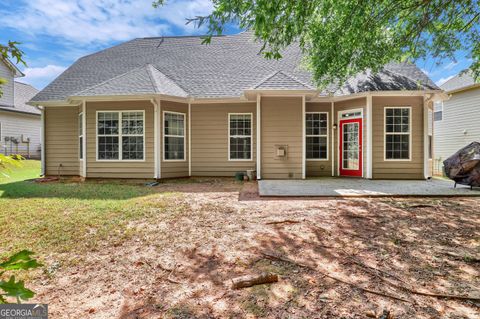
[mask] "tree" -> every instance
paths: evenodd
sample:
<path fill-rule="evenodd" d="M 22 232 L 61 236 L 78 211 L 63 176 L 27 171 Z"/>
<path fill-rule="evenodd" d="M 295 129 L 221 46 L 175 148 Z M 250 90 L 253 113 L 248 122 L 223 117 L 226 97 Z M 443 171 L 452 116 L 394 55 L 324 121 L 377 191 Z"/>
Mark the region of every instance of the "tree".
<path fill-rule="evenodd" d="M 263 43 L 262 53 L 267 58 L 279 59 L 284 48 L 294 43 L 298 43 L 305 56 L 306 65 L 313 75 L 314 79 L 319 86 L 338 81 L 343 81 L 349 77 L 367 69 L 377 71 L 388 62 L 414 61 L 427 57 L 433 57 L 439 63 L 447 58 L 455 61 L 455 54 L 462 53 L 472 60 L 471 68 L 476 78 L 480 76 L 480 32 L 479 21 L 480 15 L 479 0 L 213 0 L 214 10 L 210 15 L 193 17 L 186 23 L 195 23 L 197 27 L 206 25 L 208 30 L 203 42 L 209 44 L 213 35 L 222 34 L 229 23 L 237 23 L 241 29 L 250 29 L 256 38 Z M 163 5 L 166 0 L 157 0 L 152 4 L 156 7 Z"/>

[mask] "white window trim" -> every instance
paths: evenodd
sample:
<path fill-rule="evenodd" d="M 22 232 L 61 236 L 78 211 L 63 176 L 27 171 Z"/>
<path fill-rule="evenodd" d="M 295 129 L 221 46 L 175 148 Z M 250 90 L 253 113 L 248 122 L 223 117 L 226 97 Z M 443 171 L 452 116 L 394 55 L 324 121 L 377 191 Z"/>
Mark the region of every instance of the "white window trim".
<path fill-rule="evenodd" d="M 228 161 L 243 162 L 253 161 L 253 113 L 228 113 L 228 150 L 227 148 Z M 250 158 L 248 159 L 231 159 L 230 154 L 230 138 L 233 137 L 250 137 L 251 142 L 250 149 Z M 249 115 L 251 124 L 250 136 L 246 135 L 235 135 L 231 136 L 230 133 L 230 123 L 231 115 Z"/>
<path fill-rule="evenodd" d="M 441 109 L 440 111 L 435 111 L 435 101 L 433 104 L 433 122 L 442 122 L 444 118 L 444 102 L 442 101 L 440 101 Z M 439 113 L 437 112 L 441 112 L 442 116 L 443 117 L 439 120 L 435 120 L 435 113 Z"/>
<path fill-rule="evenodd" d="M 107 110 L 97 110 L 96 113 L 96 126 L 95 130 L 96 148 L 96 161 L 101 162 L 146 162 L 146 145 L 145 132 L 146 128 L 145 115 L 145 110 L 121 110 L 117 111 Z M 139 160 L 135 160 L 131 159 L 125 160 L 122 159 L 122 136 L 143 136 L 143 159 Z M 119 139 L 119 159 L 98 159 L 98 141 L 99 137 L 103 137 L 104 136 L 110 136 L 115 137 L 116 135 Z M 130 112 L 141 112 L 143 116 L 143 135 L 137 134 L 122 134 L 122 113 L 127 113 Z M 99 113 L 119 113 L 119 127 L 118 134 L 114 135 L 98 135 L 98 117 Z"/>
<path fill-rule="evenodd" d="M 325 135 L 310 135 L 305 133 L 305 139 L 308 137 L 326 137 L 327 139 L 327 156 L 326 158 L 316 159 L 310 159 L 306 157 L 306 160 L 307 161 L 313 161 L 311 162 L 320 161 L 329 161 L 330 159 L 330 155 L 329 144 L 330 146 L 329 139 L 330 141 L 329 127 L 330 123 L 329 118 L 329 113 L 327 112 L 305 112 L 305 114 L 325 114 L 327 117 L 327 134 Z M 306 116 L 305 118 L 305 131 L 306 129 Z M 306 152 L 305 151 L 305 156 L 306 156 Z"/>
<path fill-rule="evenodd" d="M 405 162 L 412 161 L 412 119 L 413 115 L 411 106 L 391 106 L 387 107 L 384 107 L 383 122 L 384 135 L 383 138 L 384 141 L 383 154 L 384 161 L 391 162 Z M 387 159 L 386 156 L 386 136 L 387 134 L 392 135 L 409 135 L 409 158 L 407 159 Z M 402 132 L 394 132 L 387 133 L 386 130 L 386 110 L 389 109 L 409 109 L 409 131 L 408 133 Z"/>
<path fill-rule="evenodd" d="M 187 157 L 186 150 L 186 139 L 185 135 L 186 131 L 186 114 L 181 112 L 169 111 L 163 111 L 162 114 L 162 157 L 163 161 L 168 162 L 185 162 Z M 183 159 L 166 159 L 165 156 L 165 138 L 167 137 L 182 137 L 184 140 L 183 146 L 184 150 L 184 154 Z M 181 135 L 172 135 L 170 134 L 166 135 L 165 132 L 165 114 L 168 114 L 166 113 L 182 115 L 183 117 L 183 136 Z"/>
<path fill-rule="evenodd" d="M 83 112 L 80 112 L 78 115 L 78 122 L 81 127 L 80 128 L 80 132 L 78 136 L 79 148 L 78 147 L 79 153 L 79 160 L 82 161 L 84 160 L 84 156 L 83 141 L 84 136 L 83 127 Z M 80 142 L 80 137 L 82 140 L 81 144 Z M 82 152 L 80 152 L 80 149 L 82 149 Z"/>

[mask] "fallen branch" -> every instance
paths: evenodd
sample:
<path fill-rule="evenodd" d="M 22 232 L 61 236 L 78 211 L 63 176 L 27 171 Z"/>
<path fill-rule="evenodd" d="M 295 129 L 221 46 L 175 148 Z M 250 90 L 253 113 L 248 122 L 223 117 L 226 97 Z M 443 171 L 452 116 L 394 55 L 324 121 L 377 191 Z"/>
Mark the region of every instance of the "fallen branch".
<path fill-rule="evenodd" d="M 232 288 L 235 289 L 239 289 L 249 287 L 256 285 L 270 283 L 278 282 L 278 278 L 277 274 L 269 273 L 260 273 L 262 274 L 252 275 L 247 275 L 239 277 L 232 279 Z"/>
<path fill-rule="evenodd" d="M 295 261 L 288 258 L 279 256 L 272 254 L 266 253 L 262 253 L 262 255 L 269 259 L 279 260 L 285 262 L 297 265 L 304 268 L 321 273 L 322 275 L 326 277 L 361 290 L 365 292 L 397 300 L 405 302 L 411 302 L 407 300 L 400 297 L 395 296 L 381 292 L 362 287 L 356 284 L 349 282 L 343 280 L 327 273 L 321 271 L 316 267 L 301 263 Z"/>
<path fill-rule="evenodd" d="M 295 224 L 300 223 L 300 221 L 290 220 L 282 220 L 280 221 L 275 221 L 264 223 L 267 225 L 274 225 L 286 223 L 291 224 Z"/>

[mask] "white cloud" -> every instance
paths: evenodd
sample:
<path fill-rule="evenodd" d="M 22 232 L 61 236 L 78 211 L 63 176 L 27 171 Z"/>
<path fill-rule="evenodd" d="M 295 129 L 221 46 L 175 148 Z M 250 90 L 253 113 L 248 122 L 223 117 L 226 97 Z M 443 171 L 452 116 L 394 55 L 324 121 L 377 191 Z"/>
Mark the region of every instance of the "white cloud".
<path fill-rule="evenodd" d="M 42 88 L 45 85 L 50 82 L 66 69 L 66 67 L 57 65 L 47 65 L 43 67 L 24 68 L 23 72 L 26 76 L 22 78 L 19 81 L 28 83 L 38 88 Z"/>
<path fill-rule="evenodd" d="M 430 75 L 430 72 L 425 69 L 421 68 L 423 69 L 420 70 L 428 76 Z"/>
<path fill-rule="evenodd" d="M 453 69 L 457 64 L 458 66 L 458 62 L 455 62 L 453 61 L 447 64 L 447 65 L 442 68 L 445 70 L 449 70 Z"/>
<path fill-rule="evenodd" d="M 445 78 L 440 78 L 436 83 L 436 85 L 440 86 L 446 82 L 454 77 L 456 75 L 450 75 L 452 76 L 443 77 Z"/>
<path fill-rule="evenodd" d="M 115 41 L 122 41 L 137 37 L 156 36 L 170 33 L 172 25 L 186 33 L 196 32 L 192 26 L 185 26 L 186 18 L 208 14 L 212 9 L 211 0 L 196 0 L 192 1 L 182 0 L 169 1 L 165 6 L 158 9 L 152 8 L 152 0 L 75 0 L 71 1 L 43 0 L 28 1 L 24 0 L 15 10 L 5 11 L 0 10 L 3 26 L 10 27 L 32 35 L 45 35 L 53 37 L 59 37 L 69 41 L 83 44 L 100 43 Z"/>

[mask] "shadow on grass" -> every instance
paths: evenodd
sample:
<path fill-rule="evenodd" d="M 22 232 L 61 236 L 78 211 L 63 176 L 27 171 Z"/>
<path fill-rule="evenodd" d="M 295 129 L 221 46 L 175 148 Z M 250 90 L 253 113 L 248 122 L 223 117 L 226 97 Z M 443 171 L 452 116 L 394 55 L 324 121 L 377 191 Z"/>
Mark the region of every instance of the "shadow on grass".
<path fill-rule="evenodd" d="M 125 200 L 152 194 L 156 191 L 152 189 L 138 184 L 123 184 L 119 182 L 100 183 L 94 182 L 79 183 L 65 182 L 55 182 L 42 184 L 29 181 L 19 181 L 15 182 L 0 184 L 0 198 L 52 198 L 77 199 L 112 200 Z"/>

